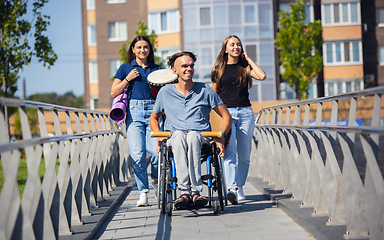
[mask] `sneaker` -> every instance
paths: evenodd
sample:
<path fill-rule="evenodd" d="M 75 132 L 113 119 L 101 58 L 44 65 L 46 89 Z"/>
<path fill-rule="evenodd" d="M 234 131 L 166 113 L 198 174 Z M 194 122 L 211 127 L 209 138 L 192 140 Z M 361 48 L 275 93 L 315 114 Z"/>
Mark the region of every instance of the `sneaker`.
<path fill-rule="evenodd" d="M 140 196 L 139 200 L 137 202 L 137 207 L 143 207 L 148 206 L 148 198 L 147 193 L 141 193 Z"/>
<path fill-rule="evenodd" d="M 241 201 L 246 200 L 246 198 L 244 194 L 243 189 L 242 187 L 238 187 L 237 193 L 238 195 L 238 200 Z"/>
<path fill-rule="evenodd" d="M 237 193 L 236 189 L 229 189 L 227 194 L 227 198 L 229 202 L 233 205 L 237 204 L 238 200 L 237 199 Z"/>

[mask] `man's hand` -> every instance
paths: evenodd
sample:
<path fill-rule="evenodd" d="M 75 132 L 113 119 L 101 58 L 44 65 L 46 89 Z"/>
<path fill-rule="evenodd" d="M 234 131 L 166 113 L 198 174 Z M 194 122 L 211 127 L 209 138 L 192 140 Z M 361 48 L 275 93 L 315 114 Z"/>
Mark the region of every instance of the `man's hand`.
<path fill-rule="evenodd" d="M 161 146 L 162 142 L 165 142 L 167 138 L 168 137 L 158 137 L 157 140 L 157 146 L 156 147 L 157 153 L 159 153 L 161 149 Z"/>
<path fill-rule="evenodd" d="M 222 157 L 224 157 L 225 150 L 224 145 L 225 139 L 223 138 L 213 138 L 211 142 L 210 142 L 211 144 L 215 142 L 220 151 L 219 155 Z"/>

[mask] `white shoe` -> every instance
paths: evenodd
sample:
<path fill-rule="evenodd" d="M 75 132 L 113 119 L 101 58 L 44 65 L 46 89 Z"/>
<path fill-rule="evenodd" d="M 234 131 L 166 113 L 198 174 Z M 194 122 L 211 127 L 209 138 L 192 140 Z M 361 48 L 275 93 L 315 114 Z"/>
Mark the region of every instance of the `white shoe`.
<path fill-rule="evenodd" d="M 147 193 L 141 193 L 140 196 L 139 200 L 137 202 L 137 207 L 143 207 L 148 206 L 148 198 Z"/>
<path fill-rule="evenodd" d="M 229 202 L 233 205 L 237 204 L 238 202 L 237 196 L 237 192 L 236 189 L 232 188 L 234 189 L 229 189 L 227 194 L 227 198 Z"/>
<path fill-rule="evenodd" d="M 242 187 L 238 187 L 237 193 L 238 195 L 238 200 L 241 201 L 246 200 L 246 198 L 244 194 L 243 189 Z"/>

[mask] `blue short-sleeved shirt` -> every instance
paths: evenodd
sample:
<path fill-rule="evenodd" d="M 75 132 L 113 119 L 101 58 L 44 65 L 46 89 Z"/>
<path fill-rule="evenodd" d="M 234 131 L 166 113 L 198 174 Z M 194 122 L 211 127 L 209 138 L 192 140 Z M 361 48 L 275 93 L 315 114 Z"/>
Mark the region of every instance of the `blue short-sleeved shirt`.
<path fill-rule="evenodd" d="M 115 75 L 115 78 L 122 80 L 128 75 L 133 68 L 137 69 L 140 75 L 130 83 L 129 90 L 130 94 L 131 92 L 130 99 L 145 100 L 151 99 L 153 98 L 150 91 L 147 81 L 147 78 L 150 73 L 157 70 L 162 69 L 162 67 L 153 63 L 149 63 L 148 67 L 144 69 L 140 66 L 137 64 L 136 60 L 132 60 L 130 65 L 129 63 L 125 63 L 121 65 Z"/>
<path fill-rule="evenodd" d="M 166 116 L 164 129 L 167 131 L 174 131 L 178 130 L 185 131 L 211 131 L 210 121 L 210 113 L 211 109 L 223 104 L 220 98 L 210 86 L 204 83 L 197 82 L 194 88 L 189 93 L 187 97 L 184 97 L 176 88 L 174 84 L 170 84 L 163 87 L 159 91 L 153 111 L 157 114 L 164 112 Z"/>

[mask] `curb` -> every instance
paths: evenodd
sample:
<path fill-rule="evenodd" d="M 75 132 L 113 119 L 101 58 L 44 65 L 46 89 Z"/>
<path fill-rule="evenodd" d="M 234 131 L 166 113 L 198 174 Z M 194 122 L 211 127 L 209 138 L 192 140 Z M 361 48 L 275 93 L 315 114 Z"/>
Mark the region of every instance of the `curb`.
<path fill-rule="evenodd" d="M 98 207 L 91 207 L 90 212 L 92 213 L 89 215 L 84 215 L 82 219 L 82 223 L 78 224 L 72 224 L 71 230 L 74 232 L 70 235 L 59 235 L 59 240 L 81 240 L 86 239 L 88 240 L 93 239 L 98 232 L 102 227 L 105 224 L 109 221 L 113 212 L 117 210 L 131 190 L 135 183 L 131 178 L 129 181 L 121 183 L 117 186 L 113 188 L 113 191 L 109 191 L 110 195 L 98 200 Z"/>
<path fill-rule="evenodd" d="M 284 194 L 283 189 L 277 189 L 273 186 L 259 178 L 255 177 L 248 177 L 247 181 L 250 183 L 264 195 L 274 203 L 284 212 L 292 219 L 315 238 L 319 240 L 345 240 L 344 236 L 346 232 L 346 225 L 327 226 L 328 216 L 320 216 L 312 217 L 313 207 L 300 207 L 301 201 L 292 199 L 292 194 Z"/>
<path fill-rule="evenodd" d="M 113 202 L 105 213 L 97 223 L 96 225 L 88 234 L 84 239 L 85 240 L 91 240 L 97 233 L 100 229 L 109 219 L 112 213 L 112 212 L 116 211 L 121 204 L 132 189 L 132 186 L 127 185 L 121 193 Z"/>

